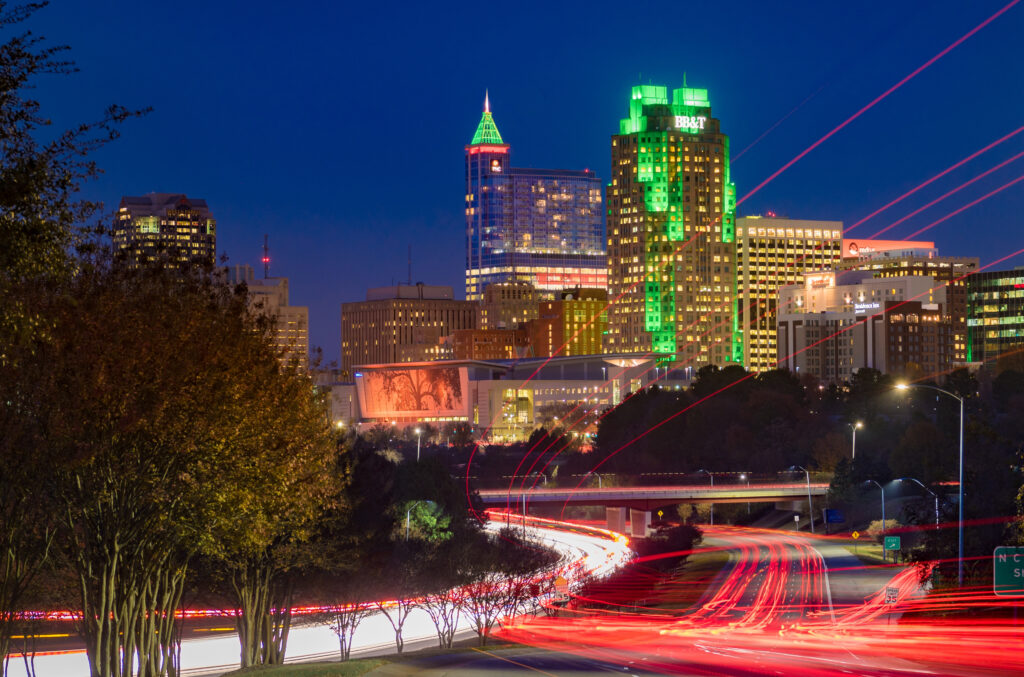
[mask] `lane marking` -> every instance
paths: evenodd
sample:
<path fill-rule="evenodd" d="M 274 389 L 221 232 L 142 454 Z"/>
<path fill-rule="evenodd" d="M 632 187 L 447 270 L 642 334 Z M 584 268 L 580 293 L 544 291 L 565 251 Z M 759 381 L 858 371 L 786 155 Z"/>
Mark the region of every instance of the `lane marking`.
<path fill-rule="evenodd" d="M 558 676 L 553 674 L 514 660 L 507 658 L 498 655 L 476 647 L 471 647 L 475 651 L 498 659 L 533 671 L 551 677 L 556 677 Z"/>

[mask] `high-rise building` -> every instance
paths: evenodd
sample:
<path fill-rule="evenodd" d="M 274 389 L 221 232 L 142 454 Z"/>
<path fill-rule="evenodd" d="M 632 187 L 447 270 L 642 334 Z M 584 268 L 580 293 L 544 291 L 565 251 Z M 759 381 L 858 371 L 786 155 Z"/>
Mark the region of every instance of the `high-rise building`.
<path fill-rule="evenodd" d="M 540 302 L 537 319 L 530 320 L 526 326 L 532 353 L 536 357 L 593 355 L 603 353 L 603 339 L 607 326 L 607 315 L 608 295 L 605 289 L 573 289 L 563 291 L 558 300 Z"/>
<path fill-rule="evenodd" d="M 610 307 L 606 349 L 613 353 L 654 352 L 664 360 L 677 360 L 691 367 L 742 361 L 742 349 L 736 338 L 735 289 L 735 189 L 730 176 L 729 141 L 711 110 L 706 90 L 684 87 L 672 90 L 671 99 L 665 86 L 645 85 L 633 87 L 627 118 L 621 120 L 619 132 L 611 141 L 612 176 L 607 189 L 607 229 Z"/>
<path fill-rule="evenodd" d="M 488 284 L 527 281 L 549 299 L 561 288 L 572 286 L 605 287 L 607 283 L 601 183 L 592 171 L 554 170 L 515 168 L 510 165 L 510 146 L 503 141 L 490 110 L 489 99 L 485 97 L 484 112 L 470 144 L 466 146 L 466 183 L 465 200 L 467 251 L 466 268 L 466 299 L 481 300 Z"/>
<path fill-rule="evenodd" d="M 530 282 L 514 281 L 510 282 L 490 284 L 485 288 L 483 298 L 478 311 L 478 328 L 483 329 L 514 329 L 532 319 L 537 318 L 538 308 L 538 294 Z"/>
<path fill-rule="evenodd" d="M 342 303 L 341 328 L 341 367 L 344 372 L 351 372 L 352 367 L 359 365 L 435 360 L 444 357 L 440 340 L 461 329 L 472 329 L 476 327 L 476 304 L 470 301 L 455 300 L 452 287 L 445 286 L 418 285 L 400 285 L 370 289 L 364 302 Z"/>
<path fill-rule="evenodd" d="M 294 364 L 304 372 L 308 367 L 309 342 L 308 333 L 308 306 L 290 306 L 289 301 L 289 279 L 282 277 L 255 278 L 252 266 L 247 265 L 235 265 L 228 269 L 228 281 L 232 284 L 246 284 L 250 307 L 258 313 L 264 314 L 274 322 L 273 336 L 283 364 L 289 365 Z"/>
<path fill-rule="evenodd" d="M 1024 267 L 1018 267 L 1011 270 L 978 272 L 968 277 L 968 361 L 983 362 L 998 369 L 1000 358 L 1009 358 L 1024 349 Z"/>
<path fill-rule="evenodd" d="M 205 200 L 189 198 L 183 194 L 151 193 L 140 197 L 123 196 L 115 220 L 112 240 L 117 249 L 133 266 L 145 261 L 159 260 L 172 267 L 195 263 L 214 264 L 216 250 L 216 223 Z"/>
<path fill-rule="evenodd" d="M 802 284 L 805 271 L 832 270 L 841 259 L 842 237 L 842 222 L 801 220 L 772 217 L 749 216 L 736 219 L 737 311 L 738 340 L 742 345 L 744 367 L 752 371 L 762 371 L 775 368 L 777 361 L 777 309 L 778 289 L 785 284 Z"/>

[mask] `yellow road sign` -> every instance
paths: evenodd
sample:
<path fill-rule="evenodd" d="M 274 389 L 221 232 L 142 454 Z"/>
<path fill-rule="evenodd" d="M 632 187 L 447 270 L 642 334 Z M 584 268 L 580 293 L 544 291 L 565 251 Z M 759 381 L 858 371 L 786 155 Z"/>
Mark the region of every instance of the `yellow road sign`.
<path fill-rule="evenodd" d="M 860 536 L 860 532 L 858 531 L 854 531 L 851 533 L 851 537 L 856 540 L 857 538 L 858 540 Z"/>

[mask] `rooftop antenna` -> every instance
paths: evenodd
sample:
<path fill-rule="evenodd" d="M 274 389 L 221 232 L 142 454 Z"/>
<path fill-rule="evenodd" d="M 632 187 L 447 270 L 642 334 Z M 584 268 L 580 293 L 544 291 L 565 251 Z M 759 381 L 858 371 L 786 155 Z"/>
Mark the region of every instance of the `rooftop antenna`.
<path fill-rule="evenodd" d="M 266 233 L 264 236 L 263 252 L 262 261 L 264 268 L 264 279 L 267 279 L 269 276 L 269 266 L 270 262 L 268 240 L 268 236 Z"/>
<path fill-rule="evenodd" d="M 410 287 L 412 283 L 412 268 L 411 247 L 411 243 L 408 247 L 408 281 L 407 283 Z"/>
<path fill-rule="evenodd" d="M 687 75 L 685 71 L 684 70 L 683 78 L 683 82 L 684 88 L 687 87 Z"/>

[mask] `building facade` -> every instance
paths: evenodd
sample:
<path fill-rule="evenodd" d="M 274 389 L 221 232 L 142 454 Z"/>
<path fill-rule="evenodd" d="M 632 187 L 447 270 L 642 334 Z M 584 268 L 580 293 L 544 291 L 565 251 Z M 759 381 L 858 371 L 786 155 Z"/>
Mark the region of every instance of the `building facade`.
<path fill-rule="evenodd" d="M 536 290 L 530 282 L 514 281 L 487 285 L 478 312 L 478 328 L 483 329 L 514 329 L 537 317 L 539 298 Z"/>
<path fill-rule="evenodd" d="M 985 271 L 973 274 L 968 279 L 968 361 L 984 362 L 991 366 L 996 366 L 1000 358 L 1007 358 L 1024 349 L 1024 266 L 1010 270 L 1000 271 Z"/>
<path fill-rule="evenodd" d="M 606 190 L 609 294 L 614 300 L 609 312 L 606 350 L 613 352 L 655 352 L 664 361 L 678 361 L 693 367 L 742 361 L 742 349 L 736 338 L 735 188 L 730 177 L 729 140 L 712 114 L 706 90 L 683 87 L 672 91 L 671 100 L 665 86 L 643 85 L 632 88 L 628 115 L 611 141 L 612 175 Z"/>
<path fill-rule="evenodd" d="M 895 278 L 909 276 L 919 276 L 931 279 L 934 285 L 945 285 L 945 305 L 952 324 L 952 359 L 955 364 L 965 364 L 970 361 L 968 351 L 968 285 L 979 265 L 979 259 L 975 257 L 940 257 L 932 242 L 902 243 L 906 245 L 920 245 L 899 250 L 883 251 L 865 255 L 861 246 L 861 254 L 856 258 L 848 256 L 839 264 L 839 270 L 856 270 L 869 271 L 877 278 Z"/>
<path fill-rule="evenodd" d="M 462 360 L 510 360 L 525 356 L 528 351 L 528 341 L 526 329 L 478 329 L 457 330 L 450 338 L 451 350 L 451 359 Z"/>
<path fill-rule="evenodd" d="M 289 279 L 281 277 L 256 278 L 252 267 L 248 265 L 236 265 L 228 268 L 228 283 L 246 285 L 250 307 L 255 311 L 272 319 L 274 324 L 273 331 L 275 345 L 281 357 L 282 364 L 297 366 L 302 372 L 308 369 L 309 342 L 308 329 L 308 306 L 291 306 L 289 302 Z"/>
<path fill-rule="evenodd" d="M 607 317 L 608 295 L 604 289 L 575 289 L 562 291 L 558 300 L 540 302 L 538 310 L 538 318 L 528 322 L 526 326 L 531 354 L 536 357 L 595 355 L 603 352 L 603 341 L 607 328 Z"/>
<path fill-rule="evenodd" d="M 569 286 L 606 287 L 607 278 L 601 181 L 591 171 L 551 170 L 515 168 L 510 165 L 510 146 L 503 141 L 490 112 L 489 100 L 485 98 L 485 109 L 471 143 L 465 147 L 466 171 L 465 211 L 466 215 L 466 299 L 481 300 L 488 285 L 517 281 L 529 282 L 543 295 L 550 299 L 556 291 Z"/>
<path fill-rule="evenodd" d="M 115 219 L 112 238 L 116 250 L 134 266 L 146 261 L 158 261 L 175 268 L 193 264 L 213 265 L 216 253 L 216 223 L 205 200 L 189 198 L 185 194 L 151 193 L 140 197 L 125 196 L 121 199 Z"/>
<path fill-rule="evenodd" d="M 341 369 L 349 373 L 356 365 L 367 364 L 407 362 L 439 359 L 444 355 L 440 340 L 458 330 L 475 328 L 477 307 L 474 302 L 455 300 L 452 287 L 415 284 L 370 289 L 364 302 L 342 303 L 341 324 Z"/>
<path fill-rule="evenodd" d="M 848 284 L 837 285 L 837 272 L 831 272 L 807 273 L 803 284 L 782 286 L 779 291 L 777 359 L 780 367 L 800 375 L 814 376 L 823 382 L 841 384 L 848 382 L 858 369 L 868 367 L 887 373 L 911 376 L 943 373 L 953 365 L 953 321 L 946 307 L 946 288 L 926 276 L 875 278 L 870 271 L 847 271 Z"/>
<path fill-rule="evenodd" d="M 395 364 L 362 365 L 353 375 L 354 383 L 338 384 L 332 390 L 336 420 L 352 421 L 364 429 L 380 424 L 408 427 L 421 423 L 469 422 L 474 428 L 474 434 L 492 442 L 526 440 L 540 423 L 545 411 L 556 407 L 588 411 L 590 425 L 598 417 L 595 412 L 620 403 L 631 394 L 649 385 L 655 378 L 653 358 L 639 355 L 594 355 L 588 356 L 485 361 L 457 360 Z"/>
<path fill-rule="evenodd" d="M 803 284 L 805 271 L 823 271 L 835 268 L 842 256 L 842 222 L 802 220 L 771 217 L 750 216 L 737 218 L 736 227 L 737 304 L 736 308 L 738 333 L 737 339 L 742 345 L 744 367 L 752 372 L 775 369 L 777 360 L 777 303 L 779 287 L 788 284 Z"/>

